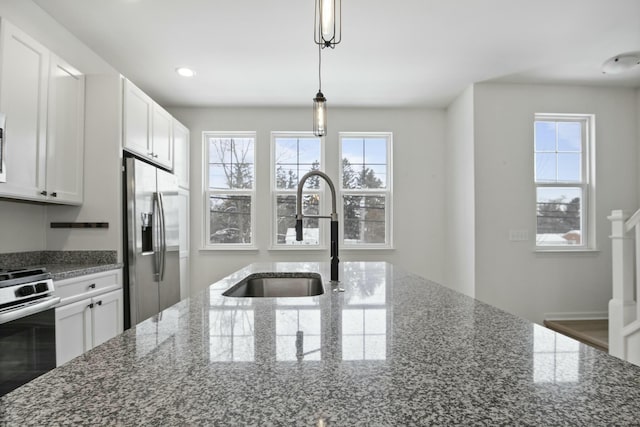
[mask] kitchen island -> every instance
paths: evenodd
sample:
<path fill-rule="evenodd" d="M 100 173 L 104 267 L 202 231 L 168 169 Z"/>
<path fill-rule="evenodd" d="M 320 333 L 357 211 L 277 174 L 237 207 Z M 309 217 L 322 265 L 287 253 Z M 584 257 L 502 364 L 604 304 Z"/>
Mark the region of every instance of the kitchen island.
<path fill-rule="evenodd" d="M 334 292 L 329 284 L 329 263 L 266 263 L 250 265 L 89 352 L 0 398 L 0 425 L 299 425 L 627 425 L 640 423 L 640 368 L 386 263 L 342 262 L 340 275 L 344 292 Z M 313 297 L 279 298 L 238 298 L 221 296 L 224 291 L 253 272 L 313 271 L 323 275 L 325 294 Z"/>

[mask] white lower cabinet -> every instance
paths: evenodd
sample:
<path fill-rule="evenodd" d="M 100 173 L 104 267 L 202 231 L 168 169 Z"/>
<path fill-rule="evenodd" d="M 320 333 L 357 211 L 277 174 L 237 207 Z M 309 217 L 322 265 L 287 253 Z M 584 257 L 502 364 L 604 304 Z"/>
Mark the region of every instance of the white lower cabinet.
<path fill-rule="evenodd" d="M 123 292 L 119 281 L 120 273 L 116 274 L 111 273 L 105 275 L 97 274 L 91 275 L 89 279 L 66 280 L 57 285 L 57 293 L 62 295 L 61 304 L 55 310 L 56 332 L 56 349 L 57 367 L 114 337 L 123 331 Z M 69 293 L 73 290 L 80 291 L 74 294 Z"/>
<path fill-rule="evenodd" d="M 55 309 L 56 345 L 56 353 L 57 367 L 91 349 L 92 338 L 91 323 L 91 311 L 87 308 L 90 303 L 90 299 L 80 301 L 61 307 Z"/>

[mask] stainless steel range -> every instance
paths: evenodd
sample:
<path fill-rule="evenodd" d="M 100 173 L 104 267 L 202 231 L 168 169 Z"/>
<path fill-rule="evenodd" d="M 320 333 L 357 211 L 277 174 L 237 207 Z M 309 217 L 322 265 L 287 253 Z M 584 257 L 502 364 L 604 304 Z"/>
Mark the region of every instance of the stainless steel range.
<path fill-rule="evenodd" d="M 5 394 L 56 366 L 55 327 L 54 307 L 61 299 L 54 295 L 54 285 L 50 274 L 43 268 L 28 269 L 0 270 L 0 396 Z"/>

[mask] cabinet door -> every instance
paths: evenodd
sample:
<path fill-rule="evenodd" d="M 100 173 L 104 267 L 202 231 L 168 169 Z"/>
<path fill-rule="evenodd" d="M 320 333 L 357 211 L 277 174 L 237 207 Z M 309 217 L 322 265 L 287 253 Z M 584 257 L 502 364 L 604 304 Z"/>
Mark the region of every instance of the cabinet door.
<path fill-rule="evenodd" d="M 92 314 L 93 338 L 93 347 L 97 346 L 116 336 L 123 331 L 123 294 L 121 289 L 115 291 L 109 292 L 93 298 L 93 310 Z"/>
<path fill-rule="evenodd" d="M 44 200 L 45 181 L 47 100 L 49 61 L 49 51 L 40 44 L 2 18 L 0 25 L 0 111 L 6 114 L 6 125 L 4 133 L 4 157 L 6 169 L 6 182 L 0 183 L 0 196 L 32 200 Z"/>
<path fill-rule="evenodd" d="M 178 179 L 178 185 L 182 188 L 189 189 L 189 130 L 179 122 L 174 119 L 173 124 L 174 161 L 174 172 Z"/>
<path fill-rule="evenodd" d="M 189 235 L 190 231 L 189 220 L 189 191 L 180 187 L 178 191 L 179 201 L 179 225 L 180 259 L 180 299 L 183 299 L 189 296 L 189 285 L 190 281 L 189 266 Z"/>
<path fill-rule="evenodd" d="M 178 220 L 179 238 L 180 258 L 189 256 L 189 234 L 190 230 L 189 217 L 189 208 L 190 198 L 189 191 L 181 188 L 178 191 Z"/>
<path fill-rule="evenodd" d="M 180 257 L 180 300 L 184 299 L 188 297 L 190 292 L 189 290 L 190 282 L 189 257 Z"/>
<path fill-rule="evenodd" d="M 57 367 L 91 349 L 92 336 L 91 325 L 91 299 L 87 299 L 55 309 L 56 335 L 56 349 Z"/>
<path fill-rule="evenodd" d="M 129 81 L 125 79 L 124 83 L 123 110 L 123 145 L 127 150 L 148 158 L 152 158 L 151 131 L 151 125 L 153 100 Z"/>
<path fill-rule="evenodd" d="M 84 76 L 71 66 L 56 56 L 52 54 L 49 85 L 49 111 L 47 131 L 47 194 L 50 200 L 58 203 L 81 204 L 83 197 L 84 121 L 84 89 L 85 85 Z"/>
<path fill-rule="evenodd" d="M 161 108 L 158 104 L 154 103 L 152 108 L 153 114 L 152 123 L 153 127 L 152 136 L 153 157 L 156 162 L 170 169 L 174 168 L 174 148 L 172 130 L 172 126 L 173 118 L 168 112 Z"/>

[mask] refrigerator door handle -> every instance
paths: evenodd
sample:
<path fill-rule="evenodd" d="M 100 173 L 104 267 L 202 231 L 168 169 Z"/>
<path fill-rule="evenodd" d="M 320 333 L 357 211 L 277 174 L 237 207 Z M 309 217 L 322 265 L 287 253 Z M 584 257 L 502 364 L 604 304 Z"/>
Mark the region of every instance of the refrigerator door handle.
<path fill-rule="evenodd" d="M 162 193 L 158 191 L 160 209 L 161 229 L 160 227 L 161 234 L 161 238 L 160 242 L 161 246 L 161 258 L 160 281 L 164 280 L 165 271 L 166 267 L 166 254 L 167 250 L 166 237 L 166 223 L 165 212 L 164 199 Z"/>
<path fill-rule="evenodd" d="M 153 194 L 153 212 L 153 233 L 154 269 L 154 275 L 158 277 L 160 276 L 161 266 L 161 254 L 162 248 L 160 243 L 161 241 L 161 228 L 162 226 L 160 198 L 158 191 Z"/>

